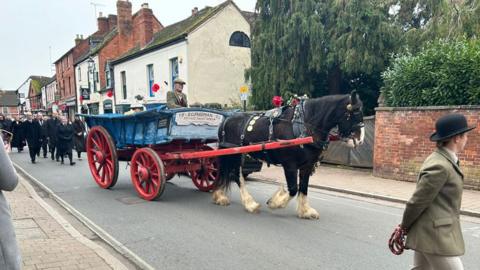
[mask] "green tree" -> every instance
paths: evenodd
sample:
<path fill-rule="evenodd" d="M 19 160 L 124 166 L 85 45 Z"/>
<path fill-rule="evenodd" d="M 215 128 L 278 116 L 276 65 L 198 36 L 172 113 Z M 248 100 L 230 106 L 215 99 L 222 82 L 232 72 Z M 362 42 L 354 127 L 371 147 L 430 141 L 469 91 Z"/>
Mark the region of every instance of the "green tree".
<path fill-rule="evenodd" d="M 371 112 L 375 104 L 380 84 L 380 73 L 384 70 L 391 53 L 395 51 L 398 38 L 399 28 L 391 22 L 388 13 L 390 4 L 382 0 L 337 0 L 333 1 L 321 0 L 257 0 L 258 19 L 253 30 L 252 41 L 252 67 L 246 75 L 252 79 L 253 88 L 252 99 L 260 110 L 270 107 L 270 101 L 273 95 L 284 95 L 288 93 L 307 94 L 311 96 L 346 93 L 354 89 L 358 89 L 363 100 L 369 99 L 367 111 Z"/>

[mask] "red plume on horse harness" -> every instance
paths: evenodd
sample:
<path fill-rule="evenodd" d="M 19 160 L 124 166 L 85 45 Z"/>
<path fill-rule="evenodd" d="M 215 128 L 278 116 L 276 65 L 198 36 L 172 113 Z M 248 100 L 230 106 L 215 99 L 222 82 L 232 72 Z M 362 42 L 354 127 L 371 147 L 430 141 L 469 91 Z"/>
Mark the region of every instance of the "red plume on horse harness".
<path fill-rule="evenodd" d="M 279 107 L 282 106 L 283 100 L 284 99 L 280 96 L 274 96 L 272 99 L 272 103 L 275 107 Z"/>
<path fill-rule="evenodd" d="M 403 229 L 399 224 L 395 229 L 390 238 L 388 242 L 389 249 L 390 249 L 393 254 L 397 255 L 401 255 L 403 252 L 405 248 L 405 244 L 406 236 L 407 234 L 405 229 Z"/>

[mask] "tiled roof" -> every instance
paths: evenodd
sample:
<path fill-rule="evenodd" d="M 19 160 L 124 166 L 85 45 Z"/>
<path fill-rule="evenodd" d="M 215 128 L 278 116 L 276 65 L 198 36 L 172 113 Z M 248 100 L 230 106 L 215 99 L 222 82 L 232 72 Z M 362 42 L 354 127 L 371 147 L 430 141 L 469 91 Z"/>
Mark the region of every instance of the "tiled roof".
<path fill-rule="evenodd" d="M 247 11 L 243 11 L 241 12 L 242 14 L 249 23 L 252 27 L 253 26 L 257 16 L 256 13 Z"/>
<path fill-rule="evenodd" d="M 114 63 L 119 63 L 130 58 L 160 47 L 186 37 L 189 33 L 213 16 L 225 7 L 234 2 L 230 1 L 226 1 L 219 5 L 214 7 L 206 7 L 198 11 L 196 15 L 191 16 L 186 19 L 176 23 L 168 26 L 164 28 L 155 34 L 151 42 L 142 49 L 138 48 L 135 48 L 114 61 Z"/>
<path fill-rule="evenodd" d="M 18 106 L 19 102 L 18 98 L 17 93 L 16 91 L 0 90 L 0 106 L 7 107 L 13 107 Z"/>
<path fill-rule="evenodd" d="M 52 77 L 38 76 L 30 76 L 31 81 L 31 85 L 36 95 L 41 93 L 41 88 L 50 82 L 51 78 Z"/>

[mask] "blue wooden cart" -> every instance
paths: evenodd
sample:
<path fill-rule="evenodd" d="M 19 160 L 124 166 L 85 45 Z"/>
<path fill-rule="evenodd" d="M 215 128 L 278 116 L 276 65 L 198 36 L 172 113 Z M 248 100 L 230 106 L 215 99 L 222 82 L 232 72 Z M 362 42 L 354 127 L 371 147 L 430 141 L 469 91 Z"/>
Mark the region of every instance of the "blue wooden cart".
<path fill-rule="evenodd" d="M 285 141 L 268 142 L 260 145 L 253 145 L 223 149 L 215 149 L 209 146 L 218 141 L 218 130 L 224 120 L 230 113 L 226 112 L 199 108 L 168 109 L 164 106 L 159 106 L 143 112 L 139 112 L 131 115 L 110 114 L 100 115 L 79 115 L 84 118 L 89 130 L 86 141 L 86 148 L 89 166 L 94 179 L 101 188 L 111 188 L 116 184 L 119 170 L 119 161 L 125 161 L 130 162 L 131 181 L 139 195 L 146 200 L 153 200 L 159 198 L 164 191 L 165 183 L 178 173 L 188 174 L 197 188 L 202 191 L 209 191 L 213 189 L 218 178 L 219 162 L 218 156 L 244 153 L 286 147 L 308 143 L 312 141 L 311 137 Z"/>

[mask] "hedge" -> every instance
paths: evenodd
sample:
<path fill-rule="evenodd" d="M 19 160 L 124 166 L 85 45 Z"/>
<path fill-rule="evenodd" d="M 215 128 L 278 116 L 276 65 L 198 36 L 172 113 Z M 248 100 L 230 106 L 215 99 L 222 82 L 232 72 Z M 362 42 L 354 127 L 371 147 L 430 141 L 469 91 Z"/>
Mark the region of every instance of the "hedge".
<path fill-rule="evenodd" d="M 385 100 L 385 105 L 394 107 L 427 106 L 470 105 L 480 104 L 480 41 L 476 39 L 468 40 L 462 39 L 450 41 L 442 40 L 429 43 L 416 56 L 408 53 L 395 57 L 391 65 L 382 75 L 384 82 L 382 89 Z"/>

